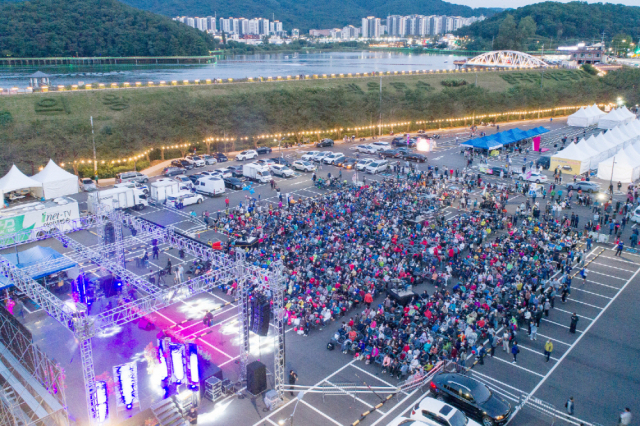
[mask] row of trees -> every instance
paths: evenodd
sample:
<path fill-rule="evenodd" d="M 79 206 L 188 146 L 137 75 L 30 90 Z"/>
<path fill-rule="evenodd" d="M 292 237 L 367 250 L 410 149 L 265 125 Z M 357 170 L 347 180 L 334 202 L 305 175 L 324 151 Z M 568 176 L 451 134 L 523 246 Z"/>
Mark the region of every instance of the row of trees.
<path fill-rule="evenodd" d="M 72 110 L 82 105 L 86 114 L 94 116 L 98 157 L 110 159 L 131 155 L 151 147 L 198 142 L 208 137 L 260 135 L 266 133 L 299 132 L 311 129 L 344 128 L 377 124 L 381 111 L 383 122 L 440 119 L 518 110 L 613 101 L 621 96 L 630 104 L 640 103 L 640 69 L 625 69 L 608 73 L 604 78 L 594 77 L 577 81 L 555 82 L 552 89 L 535 84 L 506 85 L 503 92 L 490 91 L 472 84 L 439 90 L 427 90 L 419 85 L 408 85 L 404 91 L 395 86 L 384 86 L 381 104 L 378 91 L 368 91 L 365 82 L 357 84 L 365 90 L 354 90 L 350 84 L 326 89 L 313 85 L 266 88 L 247 86 L 232 88 L 227 92 L 202 88 L 195 90 L 175 88 L 166 90 L 140 91 L 141 95 L 132 96 L 130 108 L 123 112 L 111 113 L 112 117 L 102 116 L 104 109 L 96 93 L 81 93 L 67 94 Z M 62 162 L 91 158 L 91 129 L 87 117 L 72 114 L 46 117 L 30 120 L 7 120 L 0 132 L 0 169 L 5 169 L 14 162 L 27 168 L 44 164 L 50 158 Z M 231 143 L 213 149 L 234 150 Z M 291 142 L 302 140 L 298 137 Z"/>

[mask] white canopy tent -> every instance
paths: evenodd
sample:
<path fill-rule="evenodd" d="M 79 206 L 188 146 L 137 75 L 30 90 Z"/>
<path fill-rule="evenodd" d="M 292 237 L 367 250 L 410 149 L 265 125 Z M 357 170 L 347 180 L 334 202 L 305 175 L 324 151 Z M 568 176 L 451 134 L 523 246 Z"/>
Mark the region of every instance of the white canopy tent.
<path fill-rule="evenodd" d="M 599 109 L 599 107 L 595 104 L 594 104 L 588 108 L 586 112 L 589 112 L 593 118 L 591 124 L 596 124 L 601 116 L 606 115 L 606 113 Z"/>
<path fill-rule="evenodd" d="M 615 109 L 608 114 L 601 117 L 598 122 L 598 128 L 603 129 L 611 129 L 619 125 L 624 124 L 630 120 L 630 119 L 627 115 L 623 113 L 621 109 Z"/>
<path fill-rule="evenodd" d="M 588 111 L 588 110 L 583 107 L 573 114 L 568 117 L 567 125 L 575 127 L 587 127 L 592 124 L 592 115 Z"/>
<path fill-rule="evenodd" d="M 584 145 L 588 146 L 597 153 L 592 159 L 592 163 L 591 167 L 595 168 L 599 162 L 604 160 L 610 156 L 608 153 L 608 148 L 603 146 L 599 144 L 595 136 L 591 135 L 588 139 L 583 139 L 578 145 L 579 148 Z"/>
<path fill-rule="evenodd" d="M 635 120 L 637 118 L 635 114 L 630 111 L 626 106 L 621 107 L 621 111 L 627 118 L 631 120 Z"/>
<path fill-rule="evenodd" d="M 42 183 L 27 176 L 18 169 L 14 164 L 6 175 L 0 179 L 0 191 L 3 195 L 14 191 L 25 190 L 32 192 L 36 189 L 41 189 Z"/>
<path fill-rule="evenodd" d="M 552 156 L 551 159 L 550 169 L 554 170 L 558 167 L 566 173 L 577 174 L 581 174 L 586 172 L 590 169 L 591 157 L 590 155 L 580 151 L 576 144 L 570 143 L 566 148 Z"/>
<path fill-rule="evenodd" d="M 598 178 L 605 180 L 611 180 L 614 182 L 632 182 L 640 177 L 640 159 L 636 159 L 634 156 L 635 150 L 632 150 L 628 147 L 618 153 L 618 154 L 599 163 L 598 170 Z"/>
<path fill-rule="evenodd" d="M 637 130 L 637 131 L 640 136 L 640 119 L 639 119 L 631 121 L 628 125 L 629 125 L 633 128 Z"/>
<path fill-rule="evenodd" d="M 41 183 L 41 188 L 35 191 L 36 195 L 47 199 L 51 199 L 67 195 L 79 193 L 78 177 L 75 175 L 66 171 L 60 167 L 50 159 L 46 167 L 40 172 L 32 177 L 33 179 Z"/>
<path fill-rule="evenodd" d="M 631 137 L 621 131 L 621 126 L 619 126 L 606 133 L 606 136 L 609 136 L 609 140 L 613 140 L 617 145 L 621 145 L 625 148 L 631 141 Z"/>
<path fill-rule="evenodd" d="M 631 127 L 631 122 L 624 125 L 620 126 L 615 129 L 617 129 L 624 135 L 628 138 L 629 143 L 633 143 L 637 141 L 638 139 L 638 134 L 635 129 L 636 128 Z"/>
<path fill-rule="evenodd" d="M 582 139 L 576 146 L 579 151 L 584 154 L 585 158 L 584 162 L 587 162 L 589 169 L 596 168 L 600 161 L 604 160 L 604 157 L 601 152 L 598 151 L 594 148 L 589 145 L 585 139 Z"/>
<path fill-rule="evenodd" d="M 601 151 L 606 153 L 606 158 L 613 156 L 619 149 L 614 142 L 607 137 L 605 133 L 601 133 L 595 137 L 595 142 Z"/>

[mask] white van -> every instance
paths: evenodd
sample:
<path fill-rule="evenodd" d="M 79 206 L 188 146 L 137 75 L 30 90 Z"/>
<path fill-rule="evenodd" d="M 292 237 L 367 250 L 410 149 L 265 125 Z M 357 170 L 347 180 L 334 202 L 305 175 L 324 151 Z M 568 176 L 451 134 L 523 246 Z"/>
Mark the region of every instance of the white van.
<path fill-rule="evenodd" d="M 225 185 L 223 179 L 220 177 L 211 176 L 207 176 L 196 180 L 195 186 L 196 192 L 211 196 L 215 196 L 220 195 L 225 193 Z"/>
<path fill-rule="evenodd" d="M 636 208 L 630 220 L 637 223 L 640 223 L 640 206 Z"/>
<path fill-rule="evenodd" d="M 380 161 L 375 161 L 366 166 L 365 170 L 366 172 L 371 174 L 375 174 L 386 171 L 388 168 L 388 161 L 384 160 L 378 160 Z"/>

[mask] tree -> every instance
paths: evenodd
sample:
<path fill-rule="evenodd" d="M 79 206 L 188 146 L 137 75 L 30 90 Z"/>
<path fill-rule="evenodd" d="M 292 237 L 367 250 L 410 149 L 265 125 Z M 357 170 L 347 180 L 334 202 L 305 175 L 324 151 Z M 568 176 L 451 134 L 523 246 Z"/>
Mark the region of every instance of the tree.
<path fill-rule="evenodd" d="M 517 50 L 517 29 L 514 17 L 508 13 L 505 18 L 500 25 L 498 35 L 495 42 L 495 50 Z"/>
<path fill-rule="evenodd" d="M 627 34 L 623 33 L 619 33 L 614 37 L 612 41 L 611 46 L 616 56 L 626 56 L 629 51 L 630 51 L 633 40 L 631 36 Z"/>
<path fill-rule="evenodd" d="M 525 47 L 527 45 L 527 41 L 535 35 L 536 31 L 536 24 L 534 20 L 530 15 L 521 19 L 518 25 L 517 33 L 517 37 L 516 44 L 518 49 L 522 50 L 526 50 Z"/>

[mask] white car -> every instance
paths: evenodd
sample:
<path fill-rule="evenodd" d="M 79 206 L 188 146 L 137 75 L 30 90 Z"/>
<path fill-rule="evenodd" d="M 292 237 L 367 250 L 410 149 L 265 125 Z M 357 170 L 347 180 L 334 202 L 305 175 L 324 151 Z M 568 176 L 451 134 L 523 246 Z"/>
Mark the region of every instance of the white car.
<path fill-rule="evenodd" d="M 213 171 L 218 175 L 219 175 L 224 178 L 229 178 L 233 176 L 233 172 L 231 169 L 225 168 L 220 168 Z"/>
<path fill-rule="evenodd" d="M 185 157 L 185 160 L 189 161 L 192 164 L 196 167 L 204 167 L 206 164 L 205 160 L 200 157 L 196 155 L 190 155 Z"/>
<path fill-rule="evenodd" d="M 180 184 L 181 189 L 186 188 L 190 189 L 194 186 L 193 185 L 192 181 L 185 175 L 178 175 L 174 177 L 174 180 L 178 181 Z"/>
<path fill-rule="evenodd" d="M 267 158 L 263 159 L 260 159 L 255 162 L 255 163 L 260 164 L 260 165 L 269 167 L 269 166 L 277 164 L 272 158 Z"/>
<path fill-rule="evenodd" d="M 361 153 L 370 154 L 376 154 L 378 150 L 370 145 L 360 145 L 356 147 L 356 151 Z"/>
<path fill-rule="evenodd" d="M 418 421 L 411 419 L 405 417 L 399 416 L 387 424 L 387 426 L 430 426 L 429 424 Z"/>
<path fill-rule="evenodd" d="M 83 178 L 79 180 L 79 185 L 81 189 L 81 190 L 86 192 L 88 191 L 92 191 L 97 190 L 97 186 L 95 182 L 92 179 L 88 178 Z"/>
<path fill-rule="evenodd" d="M 258 154 L 255 150 L 245 150 L 238 154 L 235 158 L 238 161 L 250 160 L 255 158 L 259 155 Z"/>
<path fill-rule="evenodd" d="M 175 207 L 179 205 L 186 206 L 194 204 L 198 204 L 202 203 L 204 199 L 203 195 L 195 193 L 188 191 L 180 191 L 180 192 L 167 196 L 166 201 L 167 205 Z"/>
<path fill-rule="evenodd" d="M 547 177 L 544 175 L 540 173 L 534 172 L 526 172 L 528 173 L 523 173 L 519 175 L 518 179 L 522 181 L 526 181 L 538 183 L 542 183 L 547 181 Z"/>
<path fill-rule="evenodd" d="M 214 157 L 210 155 L 202 155 L 201 157 L 205 162 L 206 165 L 212 165 L 217 163 L 217 159 Z"/>
<path fill-rule="evenodd" d="M 312 161 L 317 162 L 322 162 L 323 159 L 327 156 L 331 154 L 333 154 L 329 151 L 324 151 L 316 154 L 312 159 Z"/>
<path fill-rule="evenodd" d="M 332 153 L 332 154 L 325 156 L 322 161 L 326 164 L 335 164 L 340 160 L 344 158 L 346 156 L 342 153 Z"/>
<path fill-rule="evenodd" d="M 362 159 L 364 160 L 359 160 L 356 165 L 356 169 L 360 171 L 364 171 L 366 167 L 370 164 L 376 160 L 373 159 Z"/>
<path fill-rule="evenodd" d="M 640 206 L 636 208 L 630 220 L 637 223 L 640 223 Z"/>
<path fill-rule="evenodd" d="M 301 159 L 304 161 L 311 161 L 313 157 L 317 154 L 321 152 L 322 151 L 309 151 L 307 152 L 301 156 Z"/>
<path fill-rule="evenodd" d="M 271 164 L 269 167 L 272 174 L 276 176 L 285 177 L 290 177 L 294 176 L 294 171 L 285 166 L 277 164 Z"/>
<path fill-rule="evenodd" d="M 292 163 L 292 168 L 296 170 L 302 171 L 309 172 L 315 171 L 318 168 L 312 163 L 307 161 L 297 160 Z"/>
<path fill-rule="evenodd" d="M 392 148 L 390 144 L 388 142 L 378 141 L 370 144 L 370 146 L 376 150 L 376 152 L 378 152 L 390 149 Z"/>
<path fill-rule="evenodd" d="M 421 422 L 426 425 L 431 426 L 480 426 L 480 424 L 470 419 L 463 413 L 449 404 L 434 398 L 426 397 L 412 408 L 410 419 Z"/>
<path fill-rule="evenodd" d="M 366 166 L 365 170 L 366 172 L 371 174 L 375 174 L 386 171 L 387 170 L 389 165 L 387 160 L 377 160 L 373 162 Z"/>

